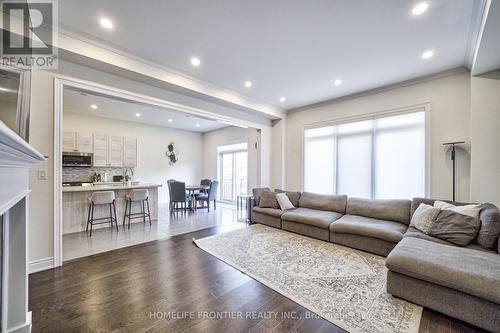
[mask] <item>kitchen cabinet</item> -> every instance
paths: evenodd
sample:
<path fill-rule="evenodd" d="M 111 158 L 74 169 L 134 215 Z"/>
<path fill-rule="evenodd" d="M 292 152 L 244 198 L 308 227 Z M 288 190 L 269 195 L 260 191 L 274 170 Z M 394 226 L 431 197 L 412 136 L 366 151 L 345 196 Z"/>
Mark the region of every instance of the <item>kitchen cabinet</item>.
<path fill-rule="evenodd" d="M 108 165 L 112 167 L 122 167 L 123 165 L 123 137 L 119 136 L 110 136 L 109 139 Z"/>
<path fill-rule="evenodd" d="M 93 163 L 94 167 L 122 167 L 124 159 L 123 158 L 124 153 L 123 142 L 123 137 L 119 136 L 108 135 L 100 134 L 94 134 L 94 161 Z"/>
<path fill-rule="evenodd" d="M 108 160 L 109 140 L 109 136 L 100 134 L 94 134 L 94 150 L 93 163 L 94 167 L 105 167 L 109 166 Z"/>
<path fill-rule="evenodd" d="M 92 134 L 87 133 L 83 133 L 72 131 L 63 131 L 63 152 L 72 152 L 89 153 L 93 153 L 93 145 Z"/>
<path fill-rule="evenodd" d="M 123 142 L 124 149 L 123 150 L 123 165 L 124 167 L 128 167 L 135 168 L 137 165 L 137 139 L 135 138 L 128 137 L 124 137 Z"/>
<path fill-rule="evenodd" d="M 93 138 L 92 134 L 88 133 L 83 133 L 77 132 L 77 148 L 78 152 L 85 153 L 93 153 Z"/>

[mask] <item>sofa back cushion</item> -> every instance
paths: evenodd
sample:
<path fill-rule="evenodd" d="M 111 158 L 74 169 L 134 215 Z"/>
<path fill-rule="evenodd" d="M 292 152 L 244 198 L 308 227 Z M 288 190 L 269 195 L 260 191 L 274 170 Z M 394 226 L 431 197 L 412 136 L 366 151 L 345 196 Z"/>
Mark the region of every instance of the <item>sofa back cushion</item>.
<path fill-rule="evenodd" d="M 299 207 L 336 212 L 344 215 L 346 211 L 347 195 L 330 195 L 318 194 L 307 192 L 303 192 L 299 200 Z"/>
<path fill-rule="evenodd" d="M 253 187 L 252 192 L 254 199 L 256 207 L 257 206 L 259 206 L 260 202 L 260 198 L 263 192 L 265 191 L 269 191 L 271 190 L 267 187 L 265 188 L 254 188 Z"/>
<path fill-rule="evenodd" d="M 280 190 L 281 189 L 275 189 L 275 193 L 286 193 L 290 201 L 293 205 L 295 208 L 299 207 L 299 201 L 301 196 L 301 192 L 296 192 Z"/>
<path fill-rule="evenodd" d="M 409 225 L 410 221 L 410 214 L 411 200 L 379 200 L 356 198 L 348 198 L 346 213 L 352 215 L 356 215 L 378 219 L 393 221 Z"/>

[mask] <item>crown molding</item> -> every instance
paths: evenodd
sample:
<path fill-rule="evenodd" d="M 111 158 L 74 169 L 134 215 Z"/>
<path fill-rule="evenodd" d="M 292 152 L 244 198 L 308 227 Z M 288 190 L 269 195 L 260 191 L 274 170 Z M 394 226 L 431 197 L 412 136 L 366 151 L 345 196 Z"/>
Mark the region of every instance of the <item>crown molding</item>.
<path fill-rule="evenodd" d="M 327 100 L 321 102 L 308 105 L 301 107 L 288 110 L 288 114 L 293 113 L 309 110 L 323 106 L 342 102 L 359 98 L 370 95 L 377 94 L 383 92 L 414 85 L 429 81 L 465 73 L 469 73 L 469 69 L 465 67 L 458 67 L 453 69 L 452 69 L 428 75 L 383 86 L 372 89 L 367 90 L 360 92 L 338 97 L 333 99 Z"/>

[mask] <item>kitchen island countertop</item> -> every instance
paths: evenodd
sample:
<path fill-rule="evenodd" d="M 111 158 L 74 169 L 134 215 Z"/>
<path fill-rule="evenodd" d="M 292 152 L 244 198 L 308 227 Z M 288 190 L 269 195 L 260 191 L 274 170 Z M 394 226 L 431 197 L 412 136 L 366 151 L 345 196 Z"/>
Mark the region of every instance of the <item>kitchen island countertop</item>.
<path fill-rule="evenodd" d="M 97 184 L 86 186 L 67 186 L 62 189 L 63 193 L 70 192 L 86 192 L 91 191 L 89 192 L 100 191 L 110 191 L 110 190 L 114 191 L 134 189 L 153 188 L 163 187 L 161 184 L 147 183 L 141 183 L 128 185 L 127 183 L 119 184 L 115 183 L 113 184 Z"/>

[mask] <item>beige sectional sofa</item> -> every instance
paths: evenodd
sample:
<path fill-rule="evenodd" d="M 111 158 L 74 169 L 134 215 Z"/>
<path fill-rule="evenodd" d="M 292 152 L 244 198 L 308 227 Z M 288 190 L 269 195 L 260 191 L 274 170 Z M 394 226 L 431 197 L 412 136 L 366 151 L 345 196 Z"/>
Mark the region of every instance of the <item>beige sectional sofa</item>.
<path fill-rule="evenodd" d="M 411 200 L 374 200 L 351 198 L 341 195 L 322 195 L 306 192 L 286 192 L 296 209 L 284 211 L 274 208 L 259 208 L 259 199 L 262 192 L 271 190 L 266 189 L 254 189 L 254 204 L 250 219 L 255 222 L 388 257 L 385 262 L 388 269 L 387 291 L 393 295 L 435 310 L 493 332 L 500 332 L 500 211 L 494 205 L 488 204 L 483 205 L 480 218 L 483 225 L 476 238 L 471 244 L 461 247 L 423 233 L 409 226 L 412 214 L 421 203 L 433 204 L 434 200 L 419 198 Z"/>

